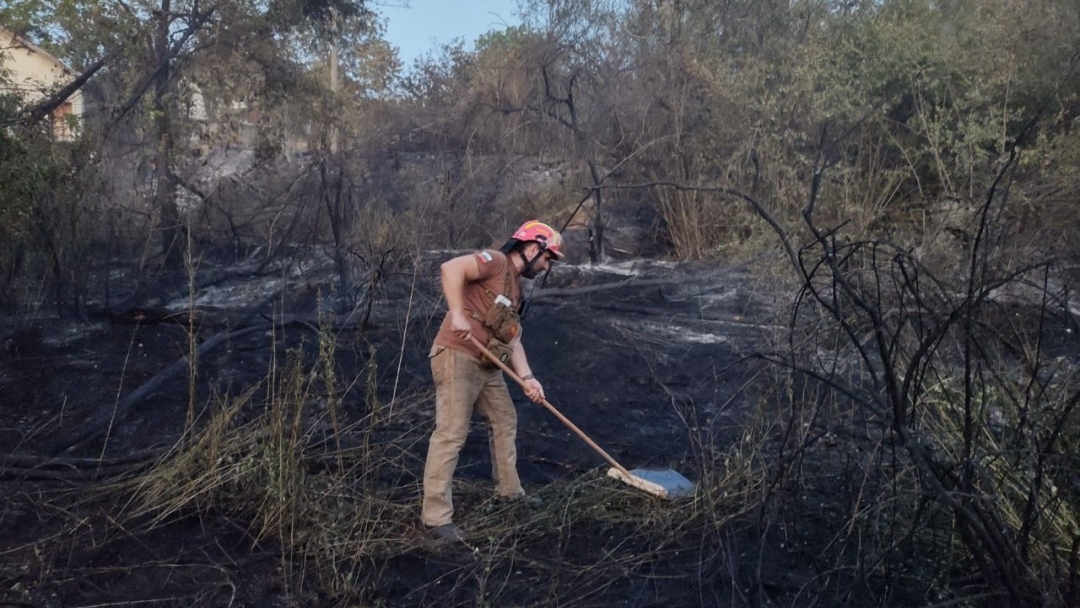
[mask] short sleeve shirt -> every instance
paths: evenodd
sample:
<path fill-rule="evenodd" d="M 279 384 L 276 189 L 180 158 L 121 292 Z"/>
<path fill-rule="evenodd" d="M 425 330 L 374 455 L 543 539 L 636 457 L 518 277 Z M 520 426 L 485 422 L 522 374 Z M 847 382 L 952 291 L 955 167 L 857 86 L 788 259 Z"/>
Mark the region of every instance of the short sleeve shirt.
<path fill-rule="evenodd" d="M 509 279 L 509 293 L 505 293 L 507 285 L 507 272 L 510 262 L 506 255 L 496 250 L 483 250 L 471 255 L 480 270 L 480 278 L 474 281 L 466 281 L 463 290 L 463 305 L 472 328 L 472 334 L 485 343 L 491 336 L 480 320 L 473 317 L 473 311 L 482 318 L 493 303 L 493 298 L 484 288 L 495 294 L 501 294 L 510 299 L 515 310 L 520 304 L 521 293 L 516 274 Z M 481 359 L 482 355 L 472 344 L 458 337 L 449 327 L 449 315 L 445 315 L 434 341 L 435 345 L 451 348 Z"/>

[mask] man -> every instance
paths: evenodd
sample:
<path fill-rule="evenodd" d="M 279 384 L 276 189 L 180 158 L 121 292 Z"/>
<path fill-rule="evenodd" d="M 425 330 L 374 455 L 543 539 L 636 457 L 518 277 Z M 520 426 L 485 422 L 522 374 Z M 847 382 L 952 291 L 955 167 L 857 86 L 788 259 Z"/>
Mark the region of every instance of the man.
<path fill-rule="evenodd" d="M 524 500 L 524 494 L 516 468 L 516 445 L 517 415 L 501 371 L 483 355 L 470 339 L 475 337 L 516 372 L 524 380 L 526 397 L 538 403 L 545 397 L 543 388 L 533 375 L 520 339 L 521 277 L 532 279 L 548 268 L 552 260 L 563 258 L 561 235 L 548 225 L 535 220 L 524 223 L 499 251 L 486 250 L 448 260 L 441 267 L 442 288 L 448 308 L 429 355 L 436 389 L 436 427 L 430 438 L 423 483 L 422 521 L 437 538 L 457 541 L 464 540 L 460 530 L 454 526 L 451 482 L 474 409 L 487 423 L 492 463 L 492 473 L 498 497 Z"/>

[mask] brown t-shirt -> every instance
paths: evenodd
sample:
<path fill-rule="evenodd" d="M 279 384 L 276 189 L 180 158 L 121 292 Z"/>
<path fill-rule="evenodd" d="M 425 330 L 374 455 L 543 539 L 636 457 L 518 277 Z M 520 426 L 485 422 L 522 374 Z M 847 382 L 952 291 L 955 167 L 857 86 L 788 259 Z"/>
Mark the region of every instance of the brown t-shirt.
<path fill-rule="evenodd" d="M 485 290 L 485 286 L 491 293 L 505 295 L 512 303 L 512 307 L 516 310 L 520 304 L 521 292 L 518 280 L 511 270 L 509 285 L 509 293 L 505 293 L 507 284 L 507 271 L 511 263 L 505 254 L 496 250 L 484 250 L 471 255 L 480 269 L 480 278 L 475 281 L 466 281 L 463 290 L 463 305 L 472 327 L 472 334 L 482 342 L 486 342 L 492 337 L 480 320 L 476 319 L 470 312 L 474 312 L 483 318 L 493 302 L 493 298 Z M 434 345 L 451 348 L 481 359 L 482 355 L 471 343 L 463 340 L 449 329 L 449 315 L 445 315 L 434 341 Z"/>

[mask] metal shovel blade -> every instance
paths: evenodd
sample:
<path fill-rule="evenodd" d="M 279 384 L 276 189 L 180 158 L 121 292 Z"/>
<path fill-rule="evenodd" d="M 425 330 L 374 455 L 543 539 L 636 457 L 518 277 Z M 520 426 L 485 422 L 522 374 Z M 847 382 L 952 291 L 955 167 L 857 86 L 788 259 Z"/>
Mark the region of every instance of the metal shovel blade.
<path fill-rule="evenodd" d="M 676 498 L 694 495 L 696 491 L 696 484 L 674 470 L 666 469 L 635 469 L 625 472 L 613 466 L 608 470 L 608 475 L 632 486 L 663 498 Z M 625 473 L 629 473 L 628 477 Z"/>

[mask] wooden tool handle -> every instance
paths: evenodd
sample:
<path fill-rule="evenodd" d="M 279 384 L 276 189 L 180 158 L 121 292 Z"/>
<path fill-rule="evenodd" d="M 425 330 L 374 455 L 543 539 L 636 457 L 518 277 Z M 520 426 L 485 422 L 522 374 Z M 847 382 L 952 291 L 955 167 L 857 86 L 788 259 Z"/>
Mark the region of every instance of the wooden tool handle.
<path fill-rule="evenodd" d="M 541 403 L 565 425 L 573 431 L 614 468 L 628 477 L 633 477 L 630 473 L 604 450 L 545 399 L 541 399 Z M 525 382 L 508 366 L 501 361 L 474 336 L 470 336 L 470 340 L 480 351 L 486 357 L 496 365 L 506 374 L 512 378 L 518 385 L 525 389 Z"/>

